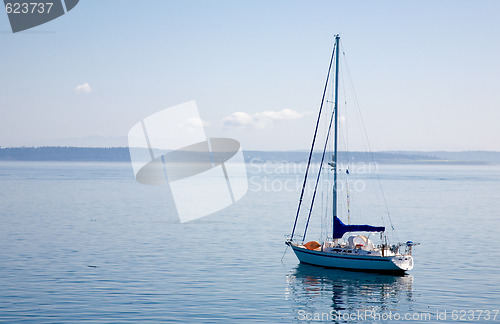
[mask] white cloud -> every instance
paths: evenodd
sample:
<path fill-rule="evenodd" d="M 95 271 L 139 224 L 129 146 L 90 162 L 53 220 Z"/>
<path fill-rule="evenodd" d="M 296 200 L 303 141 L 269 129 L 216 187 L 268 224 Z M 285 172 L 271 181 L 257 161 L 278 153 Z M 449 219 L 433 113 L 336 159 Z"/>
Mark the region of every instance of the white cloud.
<path fill-rule="evenodd" d="M 180 127 L 189 131 L 193 131 L 202 127 L 209 126 L 210 124 L 210 122 L 202 120 L 202 119 L 197 117 L 193 117 L 187 119 L 183 122 L 179 124 Z"/>
<path fill-rule="evenodd" d="M 228 116 L 223 119 L 222 122 L 223 126 L 234 127 L 240 127 L 249 126 L 257 128 L 264 128 L 268 127 L 272 125 L 274 121 L 285 120 L 290 120 L 299 119 L 305 115 L 290 109 L 284 109 L 280 111 L 266 111 L 250 114 L 243 112 L 235 112 Z"/>
<path fill-rule="evenodd" d="M 253 117 L 250 115 L 246 113 L 242 112 L 235 112 L 230 115 L 226 117 L 222 120 L 222 124 L 225 126 L 231 126 L 236 127 L 250 125 L 254 123 Z"/>
<path fill-rule="evenodd" d="M 78 85 L 75 87 L 75 91 L 78 93 L 90 93 L 92 90 L 89 84 L 88 83 L 84 83 L 80 85 Z"/>

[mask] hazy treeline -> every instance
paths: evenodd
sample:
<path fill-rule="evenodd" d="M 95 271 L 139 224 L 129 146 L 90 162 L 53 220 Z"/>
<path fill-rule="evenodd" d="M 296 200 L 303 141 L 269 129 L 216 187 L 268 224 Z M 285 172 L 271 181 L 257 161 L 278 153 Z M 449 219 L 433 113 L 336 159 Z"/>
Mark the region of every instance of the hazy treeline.
<path fill-rule="evenodd" d="M 392 163 L 424 163 L 475 164 L 500 164 L 500 152 L 479 151 L 455 152 L 438 151 L 434 152 L 411 152 L 400 151 L 396 152 L 339 152 L 339 162 L 361 162 Z M 24 147 L 0 148 L 0 160 L 7 161 L 91 161 L 130 162 L 129 148 L 125 147 L 93 148 L 89 147 Z M 294 162 L 298 163 L 307 161 L 309 153 L 305 151 L 244 151 L 245 161 L 255 163 L 278 162 Z M 317 152 L 312 155 L 313 162 L 320 162 L 322 153 Z M 331 154 L 324 157 L 326 162 L 331 161 Z"/>

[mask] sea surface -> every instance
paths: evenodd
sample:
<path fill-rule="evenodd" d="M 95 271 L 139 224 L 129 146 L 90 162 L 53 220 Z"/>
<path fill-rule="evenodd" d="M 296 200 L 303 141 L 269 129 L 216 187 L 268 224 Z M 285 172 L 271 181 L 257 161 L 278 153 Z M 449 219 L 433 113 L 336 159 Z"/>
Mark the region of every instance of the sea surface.
<path fill-rule="evenodd" d="M 295 165 L 247 164 L 249 189 L 242 199 L 224 210 L 187 223 L 180 224 L 167 187 L 141 185 L 135 181 L 131 166 L 127 163 L 0 162 L 0 322 L 47 323 L 89 322 L 100 323 L 220 323 L 419 322 L 500 322 L 500 185 L 500 166 L 452 165 L 380 165 L 374 170 L 353 170 L 350 207 L 353 219 L 360 213 L 363 220 L 378 225 L 387 204 L 397 238 L 421 243 L 414 250 L 415 268 L 404 276 L 359 273 L 300 265 L 291 250 L 285 252 L 284 235 L 291 232 L 299 198 L 303 169 Z M 380 179 L 384 190 L 382 197 L 368 194 L 370 183 Z M 322 222 L 311 220 L 310 240 L 321 232 L 312 230 Z"/>

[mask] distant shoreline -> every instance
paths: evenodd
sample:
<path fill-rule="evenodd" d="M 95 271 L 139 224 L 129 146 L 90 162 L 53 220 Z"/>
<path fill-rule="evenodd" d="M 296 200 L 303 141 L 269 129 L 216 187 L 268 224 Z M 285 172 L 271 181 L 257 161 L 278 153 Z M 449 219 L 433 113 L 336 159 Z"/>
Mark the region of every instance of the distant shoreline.
<path fill-rule="evenodd" d="M 371 152 L 348 152 L 350 162 L 359 163 L 375 162 L 382 164 L 446 164 L 451 165 L 455 164 L 474 165 L 495 165 L 500 164 L 500 152 L 488 151 L 468 151 L 458 152 L 436 151 L 397 151 Z M 46 161 L 89 162 L 130 162 L 129 147 L 111 147 L 107 148 L 91 147 L 14 147 L 0 148 L 0 161 Z M 244 152 L 245 162 L 260 163 L 282 162 L 295 163 L 304 163 L 308 157 L 308 152 L 302 151 L 261 151 L 249 150 Z M 321 153 L 315 152 L 312 160 L 318 163 L 321 159 Z M 338 156 L 343 156 L 346 152 L 340 152 Z"/>

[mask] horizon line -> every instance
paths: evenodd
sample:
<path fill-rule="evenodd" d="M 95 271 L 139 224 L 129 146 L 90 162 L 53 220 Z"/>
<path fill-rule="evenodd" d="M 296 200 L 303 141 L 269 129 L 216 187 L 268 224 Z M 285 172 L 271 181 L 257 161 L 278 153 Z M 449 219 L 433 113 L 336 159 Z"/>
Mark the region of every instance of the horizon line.
<path fill-rule="evenodd" d="M 372 151 L 352 150 L 344 150 L 340 152 L 373 152 L 386 153 L 409 152 L 439 152 L 456 153 L 475 152 L 479 152 L 500 153 L 500 151 L 492 150 L 477 149 L 457 150 L 436 149 L 434 150 L 417 150 L 413 149 L 409 150 L 401 149 L 393 149 L 389 150 L 376 150 Z M 0 145 L 0 149 L 29 149 L 52 148 L 62 148 L 69 149 L 67 148 L 78 149 L 129 149 L 129 146 L 54 146 L 50 145 L 38 146 L 8 146 L 4 147 Z M 241 149 L 244 151 L 267 152 L 285 152 L 289 153 L 300 152 L 310 152 L 310 149 L 279 150 L 251 149 Z M 321 150 L 314 150 L 313 153 L 321 153 Z"/>

